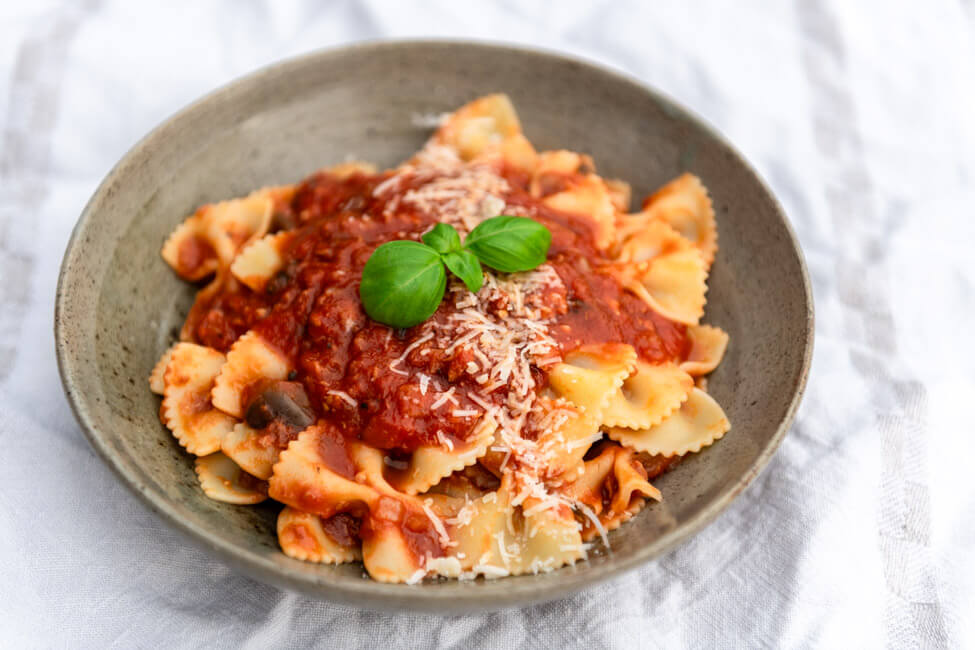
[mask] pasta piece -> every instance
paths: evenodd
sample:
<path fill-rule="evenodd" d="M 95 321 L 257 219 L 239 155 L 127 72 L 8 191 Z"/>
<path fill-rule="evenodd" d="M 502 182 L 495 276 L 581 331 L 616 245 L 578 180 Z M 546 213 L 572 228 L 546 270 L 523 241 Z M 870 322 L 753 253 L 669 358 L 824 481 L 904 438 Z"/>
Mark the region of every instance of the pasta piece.
<path fill-rule="evenodd" d="M 476 462 L 487 450 L 493 441 L 497 425 L 494 419 L 489 416 L 484 416 L 477 426 L 470 441 L 453 449 L 449 449 L 439 446 L 423 446 L 414 451 L 407 467 L 403 469 L 390 468 L 385 471 L 385 475 L 390 484 L 398 490 L 407 494 L 414 495 L 424 491 L 436 484 L 443 478 Z"/>
<path fill-rule="evenodd" d="M 223 437 L 233 428 L 235 422 L 233 418 L 215 409 L 209 396 L 215 380 L 225 362 L 225 356 L 210 348 L 190 343 L 179 343 L 172 348 L 171 358 L 165 373 L 165 388 L 161 411 L 164 421 L 178 441 L 187 451 L 199 457 L 219 451 Z"/>
<path fill-rule="evenodd" d="M 540 476 L 551 483 L 559 484 L 574 480 L 582 470 L 582 460 L 589 448 L 602 437 L 598 420 L 581 407 L 561 398 L 557 399 L 543 396 L 538 398 L 537 407 L 529 417 L 528 430 L 538 431 L 536 443 L 540 456 Z M 504 441 L 498 436 L 479 459 L 479 465 L 496 477 L 501 477 L 511 456 Z"/>
<path fill-rule="evenodd" d="M 632 192 L 630 184 L 620 179 L 603 179 L 608 191 L 613 204 L 616 211 L 622 213 L 628 211 L 632 198 Z"/>
<path fill-rule="evenodd" d="M 472 502 L 464 522 L 450 529 L 450 535 L 458 545 L 451 552 L 452 556 L 457 557 L 463 570 L 470 570 L 476 565 L 485 565 L 492 556 L 498 553 L 491 553 L 497 542 L 497 535 L 502 534 L 505 528 L 504 515 L 510 511 L 510 489 L 505 487 Z M 493 577 L 508 575 L 509 571 L 505 566 L 493 565 L 498 574 Z M 506 480 L 504 486 L 511 482 Z"/>
<path fill-rule="evenodd" d="M 269 494 L 273 498 L 299 510 L 328 518 L 340 513 L 348 513 L 362 519 L 361 531 L 363 564 L 372 578 L 382 582 L 405 582 L 424 570 L 422 565 L 427 555 L 441 557 L 449 540 L 438 516 L 417 497 L 402 494 L 390 486 L 383 477 L 382 452 L 354 441 L 348 441 L 337 431 L 323 425 L 315 425 L 305 430 L 282 452 L 269 481 Z"/>
<path fill-rule="evenodd" d="M 521 134 L 521 126 L 514 108 L 507 96 L 503 94 L 495 94 L 482 97 L 469 103 L 452 113 L 434 136 L 435 141 L 455 149 L 464 161 L 471 160 L 492 146 L 500 145 L 505 139 Z"/>
<path fill-rule="evenodd" d="M 633 347 L 625 344 L 606 343 L 598 345 L 586 345 L 564 355 L 563 362 L 555 365 L 549 372 L 549 384 L 557 395 L 582 408 L 597 421 L 601 421 L 603 411 L 612 395 L 618 391 L 624 380 L 636 366 L 637 355 Z"/>
<path fill-rule="evenodd" d="M 529 186 L 530 193 L 537 198 L 543 198 L 561 192 L 594 173 L 595 167 L 591 157 L 586 155 L 566 150 L 556 150 L 541 153 Z"/>
<path fill-rule="evenodd" d="M 646 428 L 636 429 L 612 427 L 607 430 L 609 437 L 636 450 L 665 456 L 684 455 L 689 452 L 695 452 L 721 438 L 730 428 L 730 423 L 721 408 L 713 398 L 698 388 L 694 388 L 687 399 L 678 411 L 657 425 Z"/>
<path fill-rule="evenodd" d="M 363 539 L 362 545 L 363 563 L 371 578 L 379 582 L 390 583 L 410 582 L 415 574 L 424 575 L 425 571 L 422 560 L 418 562 L 401 530 L 394 526 L 386 526 L 377 529 L 375 533 Z M 397 502 L 389 500 L 390 505 Z M 390 512 L 399 513 L 398 509 Z"/>
<path fill-rule="evenodd" d="M 257 239 L 246 245 L 234 259 L 230 267 L 231 273 L 242 283 L 254 291 L 263 291 L 266 284 L 284 265 L 284 259 L 283 255 L 288 243 L 294 237 L 292 232 L 284 231 Z"/>
<path fill-rule="evenodd" d="M 679 251 L 691 250 L 694 246 L 667 224 L 659 221 L 650 221 L 646 226 L 624 238 L 617 259 L 621 262 L 644 262 Z"/>
<path fill-rule="evenodd" d="M 539 164 L 536 176 L 536 181 L 541 175 L 552 172 L 569 175 L 573 174 L 588 175 L 595 174 L 595 165 L 593 159 L 588 155 L 568 150 L 562 149 L 542 152 L 539 157 Z M 533 186 L 532 194 L 536 196 L 545 196 L 537 191 L 537 186 Z"/>
<path fill-rule="evenodd" d="M 707 325 L 700 325 L 693 327 L 687 327 L 687 333 L 691 343 L 691 348 L 687 359 L 680 364 L 681 369 L 693 376 L 705 375 L 713 371 L 721 362 L 729 341 L 729 335 L 719 328 Z"/>
<path fill-rule="evenodd" d="M 539 398 L 538 404 L 542 412 L 541 421 L 533 428 L 540 431 L 537 441 L 538 447 L 542 454 L 545 478 L 557 478 L 559 482 L 573 481 L 583 472 L 583 458 L 590 447 L 602 437 L 598 422 L 589 413 L 565 400 L 554 400 L 547 398 Z"/>
<path fill-rule="evenodd" d="M 188 218 L 173 231 L 164 243 L 161 253 L 163 258 L 178 275 L 184 279 L 193 282 L 197 282 L 212 274 L 218 270 L 219 263 L 216 253 L 207 238 L 201 219 L 197 219 L 195 215 Z"/>
<path fill-rule="evenodd" d="M 373 175 L 378 172 L 377 167 L 372 163 L 361 161 L 349 161 L 327 167 L 321 170 L 321 173 L 326 173 L 339 179 L 346 179 L 356 174 Z"/>
<path fill-rule="evenodd" d="M 450 554 L 458 559 L 461 569 L 468 572 L 470 576 L 479 575 L 491 578 L 547 571 L 572 563 L 584 556 L 585 552 L 577 525 L 568 507 L 562 504 L 546 507 L 532 499 L 528 499 L 520 506 L 511 506 L 512 478 L 506 477 L 498 491 L 489 494 L 472 503 L 468 522 L 452 527 L 452 535 L 457 543 Z"/>
<path fill-rule="evenodd" d="M 163 247 L 162 256 L 178 274 L 191 281 L 197 281 L 221 268 L 228 268 L 236 255 L 248 241 L 261 237 L 267 232 L 277 206 L 289 200 L 295 189 L 291 186 L 266 188 L 256 191 L 246 197 L 202 206 L 174 231 Z"/>
<path fill-rule="evenodd" d="M 255 331 L 249 331 L 239 338 L 233 345 L 227 355 L 226 363 L 217 377 L 212 391 L 213 405 L 223 411 L 238 418 L 243 417 L 244 403 L 244 392 L 247 387 L 263 379 L 285 379 L 290 371 L 289 363 L 283 355 L 268 344 Z"/>
<path fill-rule="evenodd" d="M 527 174 L 533 173 L 538 163 L 538 155 L 530 141 L 519 133 L 504 139 L 500 147 L 500 156 L 504 164 L 509 167 L 523 172 Z"/>
<path fill-rule="evenodd" d="M 705 187 L 697 176 L 686 173 L 664 186 L 644 201 L 642 214 L 651 219 L 665 222 L 696 246 L 701 253 L 706 267 L 710 267 L 717 249 L 717 231 L 714 211 L 711 200 Z"/>
<path fill-rule="evenodd" d="M 511 451 L 504 442 L 499 433 L 495 437 L 493 443 L 489 446 L 487 451 L 478 460 L 478 464 L 490 473 L 497 478 L 501 478 L 511 456 Z"/>
<path fill-rule="evenodd" d="M 268 437 L 261 435 L 260 431 L 255 430 L 241 421 L 224 437 L 221 446 L 223 453 L 232 459 L 249 474 L 265 480 L 271 478 L 272 468 L 279 458 L 280 450 Z"/>
<path fill-rule="evenodd" d="M 538 155 L 530 141 L 521 134 L 517 133 L 506 137 L 499 141 L 489 144 L 473 158 L 472 162 L 489 164 L 496 167 L 519 171 L 529 176 L 534 173 L 538 163 Z"/>
<path fill-rule="evenodd" d="M 616 215 L 612 197 L 604 183 L 598 177 L 592 176 L 583 178 L 565 190 L 550 195 L 543 199 L 543 203 L 549 207 L 565 212 L 588 216 L 595 224 L 594 242 L 597 248 L 607 249 L 615 240 L 615 227 Z"/>
<path fill-rule="evenodd" d="M 689 325 L 697 325 L 704 313 L 707 272 L 703 259 L 697 250 L 681 250 L 661 255 L 651 261 L 633 265 L 628 269 L 620 272 L 619 276 L 624 285 L 642 299 L 652 308 L 660 314 L 677 322 Z"/>
<path fill-rule="evenodd" d="M 607 248 L 614 241 L 617 206 L 629 203 L 629 186 L 618 181 L 612 186 L 595 174 L 595 166 L 590 156 L 566 150 L 558 150 L 541 153 L 528 189 L 534 197 L 542 199 L 543 203 L 558 210 L 587 216 L 595 222 L 595 242 L 598 248 Z"/>
<path fill-rule="evenodd" d="M 433 514 L 443 522 L 447 520 L 452 520 L 464 507 L 469 502 L 469 498 L 454 496 L 435 491 L 433 487 L 431 490 L 423 494 L 418 497 L 421 503 L 425 505 Z M 478 498 L 483 492 L 478 491 L 472 498 Z"/>
<path fill-rule="evenodd" d="M 210 498 L 217 501 L 238 505 L 251 505 L 259 503 L 267 499 L 267 483 L 255 478 L 245 472 L 229 458 L 219 451 L 211 454 L 197 458 L 195 462 L 195 468 L 203 492 Z"/>
<path fill-rule="evenodd" d="M 594 458 L 585 462 L 585 470 L 580 478 L 563 489 L 563 494 L 571 501 L 580 505 L 580 509 L 584 514 L 579 517 L 582 528 L 581 538 L 585 541 L 590 541 L 598 535 L 614 530 L 642 509 L 647 497 L 658 501 L 662 499 L 661 492 L 647 481 L 646 472 L 632 450 L 620 446 L 614 443 L 603 443 Z M 593 515 L 599 521 L 598 527 L 592 519 Z"/>
<path fill-rule="evenodd" d="M 221 264 L 228 267 L 233 259 L 246 243 L 255 237 L 260 237 L 267 232 L 273 213 L 273 199 L 264 191 L 258 191 L 242 199 L 221 202 L 201 208 L 197 214 L 201 217 L 203 232 L 214 249 Z"/>
<path fill-rule="evenodd" d="M 180 331 L 180 341 L 193 341 L 197 339 L 194 327 L 208 312 L 211 302 L 231 283 L 236 282 L 226 270 L 218 269 L 213 279 L 203 288 L 198 291 L 195 297 L 194 302 Z"/>
<path fill-rule="evenodd" d="M 635 370 L 610 397 L 601 415 L 601 423 L 606 426 L 620 426 L 634 428 L 644 428 L 659 423 L 676 410 L 687 398 L 694 385 L 691 377 L 672 362 L 657 365 L 638 361 Z"/>
<path fill-rule="evenodd" d="M 635 457 L 645 469 L 648 481 L 652 480 L 670 470 L 681 462 L 684 457 L 678 456 L 665 456 L 657 454 L 651 454 L 644 452 L 637 452 Z"/>
<path fill-rule="evenodd" d="M 165 373 L 171 359 L 174 346 L 170 346 L 162 355 L 150 374 L 149 379 L 150 390 L 154 393 L 160 395 L 164 395 L 165 385 Z"/>
<path fill-rule="evenodd" d="M 474 464 L 444 478 L 423 495 L 423 498 L 434 497 L 441 495 L 452 500 L 448 516 L 453 516 L 457 514 L 457 508 L 452 507 L 455 502 L 468 502 L 481 496 L 488 492 L 496 491 L 500 484 L 497 478 L 487 470 L 478 464 Z"/>
<path fill-rule="evenodd" d="M 355 521 L 348 515 L 341 514 L 326 520 L 316 515 L 291 508 L 286 506 L 278 515 L 277 524 L 277 536 L 283 552 L 290 557 L 300 560 L 329 564 L 343 564 L 361 559 L 361 549 L 358 540 L 348 538 L 347 528 L 351 525 L 342 520 Z M 339 536 L 343 539 L 336 540 L 333 535 Z M 340 531 L 342 535 L 336 535 L 336 531 Z"/>
<path fill-rule="evenodd" d="M 278 462 L 274 465 L 269 483 L 269 494 L 273 498 L 297 509 L 328 518 L 340 512 L 352 512 L 360 515 L 374 505 L 380 495 L 373 487 L 355 480 L 358 469 L 352 457 L 352 452 L 341 436 L 320 425 L 314 425 L 301 433 L 280 455 Z"/>

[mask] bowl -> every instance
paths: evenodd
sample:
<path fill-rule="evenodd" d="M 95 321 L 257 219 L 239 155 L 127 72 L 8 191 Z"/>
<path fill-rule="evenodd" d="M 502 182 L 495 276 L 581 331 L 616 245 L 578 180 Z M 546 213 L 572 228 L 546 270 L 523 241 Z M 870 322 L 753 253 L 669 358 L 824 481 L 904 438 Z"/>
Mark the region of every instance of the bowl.
<path fill-rule="evenodd" d="M 82 213 L 66 251 L 57 290 L 55 324 L 57 355 L 65 393 L 91 445 L 127 486 L 164 519 L 223 560 L 257 579 L 333 601 L 381 609 L 411 609 L 444 612 L 483 610 L 558 598 L 652 560 L 703 528 L 731 503 L 766 465 L 788 429 L 804 389 L 812 348 L 812 297 L 802 255 L 782 209 L 758 175 L 718 133 L 665 96 L 617 72 L 553 53 L 484 43 L 427 41 L 370 43 L 310 54 L 262 69 L 208 95 L 172 117 L 134 146 L 105 178 Z M 592 553 L 589 560 L 546 574 L 467 582 L 437 581 L 414 585 L 381 584 L 365 578 L 360 565 L 319 565 L 292 560 L 281 553 L 275 537 L 275 506 L 240 507 L 211 501 L 200 491 L 190 458 L 157 419 L 158 398 L 148 390 L 147 376 L 160 355 L 170 345 L 192 302 L 195 288 L 180 280 L 160 258 L 160 247 L 173 228 L 200 204 L 242 195 L 259 186 L 296 182 L 319 167 L 355 157 L 391 167 L 414 153 L 431 133 L 421 118 L 454 109 L 472 98 L 493 92 L 510 94 L 529 138 L 539 149 L 567 148 L 592 154 L 603 176 L 628 180 L 639 198 L 686 170 L 701 176 L 714 198 L 721 248 L 711 271 L 705 320 L 730 332 L 731 342 L 725 359 L 710 379 L 709 390 L 728 414 L 734 428 L 723 440 L 690 458 L 654 482 L 666 496 L 610 535 L 612 551 Z"/>

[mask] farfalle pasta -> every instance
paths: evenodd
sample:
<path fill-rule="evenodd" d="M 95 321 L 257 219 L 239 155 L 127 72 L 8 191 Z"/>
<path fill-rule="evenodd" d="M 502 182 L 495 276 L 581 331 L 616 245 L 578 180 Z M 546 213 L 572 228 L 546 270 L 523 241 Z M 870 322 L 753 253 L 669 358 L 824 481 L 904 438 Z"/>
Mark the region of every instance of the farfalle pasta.
<path fill-rule="evenodd" d="M 276 530 L 283 553 L 298 560 L 332 564 L 360 562 L 375 581 L 411 583 L 434 578 L 490 578 L 550 571 L 586 558 L 594 547 L 613 547 L 610 532 L 638 514 L 647 502 L 667 498 L 650 482 L 681 459 L 720 439 L 731 427 L 721 407 L 706 391 L 706 376 L 720 364 L 730 339 L 719 327 L 703 324 L 708 274 L 717 250 L 716 222 L 710 198 L 700 178 L 685 173 L 646 199 L 638 212 L 628 213 L 632 190 L 625 181 L 601 178 L 591 156 L 566 150 L 536 152 L 506 95 L 488 95 L 448 115 L 423 149 L 397 168 L 380 171 L 367 163 L 351 162 L 320 170 L 297 185 L 261 189 L 245 197 L 202 206 L 179 226 L 163 246 L 162 257 L 184 279 L 203 284 L 176 343 L 164 352 L 149 376 L 150 390 L 162 396 L 160 418 L 194 460 L 202 491 L 211 499 L 243 507 L 271 500 L 281 503 Z M 425 322 L 398 330 L 368 318 L 358 292 L 364 265 L 377 246 L 395 239 L 418 240 L 438 223 L 450 224 L 464 237 L 483 221 L 502 214 L 534 219 L 552 234 L 547 260 L 535 270 L 503 274 L 486 268 L 477 293 L 451 275 L 441 304 Z"/>

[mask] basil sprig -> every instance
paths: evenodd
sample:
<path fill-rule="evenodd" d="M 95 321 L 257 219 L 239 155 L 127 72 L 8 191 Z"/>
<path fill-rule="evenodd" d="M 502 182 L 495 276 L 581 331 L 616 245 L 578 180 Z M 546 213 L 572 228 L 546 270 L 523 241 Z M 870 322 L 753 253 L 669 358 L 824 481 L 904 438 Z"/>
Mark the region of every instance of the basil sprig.
<path fill-rule="evenodd" d="M 459 234 L 451 225 L 440 223 L 422 236 L 423 243 L 404 240 L 387 242 L 376 249 L 364 267 L 359 292 L 366 313 L 376 321 L 398 328 L 410 327 L 428 319 L 441 303 L 446 287 L 446 268 L 463 281 L 470 291 L 477 292 L 484 285 L 481 264 L 502 272 L 528 271 L 544 263 L 551 241 L 551 233 L 546 227 L 529 218 L 501 215 L 484 221 L 472 230 L 462 244 Z"/>
<path fill-rule="evenodd" d="M 551 242 L 551 232 L 533 220 L 521 217 L 501 215 L 484 221 L 472 230 L 465 240 L 464 246 L 475 254 L 482 263 L 501 272 L 512 272 L 527 271 L 535 268 L 544 262 Z"/>
<path fill-rule="evenodd" d="M 415 241 L 398 240 L 386 243 L 377 248 L 364 267 L 359 292 L 366 311 L 374 320 L 397 327 L 408 327 L 424 320 L 434 313 L 442 300 L 446 286 L 446 274 L 440 254 L 433 248 Z"/>

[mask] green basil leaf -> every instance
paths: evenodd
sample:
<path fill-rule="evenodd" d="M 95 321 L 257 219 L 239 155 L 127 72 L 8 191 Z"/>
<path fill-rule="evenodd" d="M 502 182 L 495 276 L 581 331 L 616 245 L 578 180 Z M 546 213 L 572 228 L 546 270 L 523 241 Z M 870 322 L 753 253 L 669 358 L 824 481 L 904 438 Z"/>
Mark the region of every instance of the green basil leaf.
<path fill-rule="evenodd" d="M 502 272 L 528 271 L 535 268 L 544 262 L 551 242 L 551 233 L 546 227 L 529 218 L 501 215 L 483 221 L 468 234 L 463 247 L 473 252 L 483 264 Z"/>
<path fill-rule="evenodd" d="M 440 255 L 433 248 L 414 241 L 399 240 L 386 243 L 377 248 L 364 266 L 359 292 L 366 313 L 376 321 L 398 328 L 406 328 L 424 321 L 434 313 L 442 300 L 446 285 L 446 274 Z"/>
<path fill-rule="evenodd" d="M 469 251 L 464 250 L 456 252 L 450 252 L 443 256 L 443 261 L 449 270 L 462 280 L 470 291 L 475 293 L 479 291 L 483 284 L 483 272 L 481 266 L 477 257 Z"/>
<path fill-rule="evenodd" d="M 454 227 L 445 223 L 437 223 L 433 229 L 422 236 L 422 241 L 443 255 L 461 249 L 461 241 L 459 235 Z"/>

